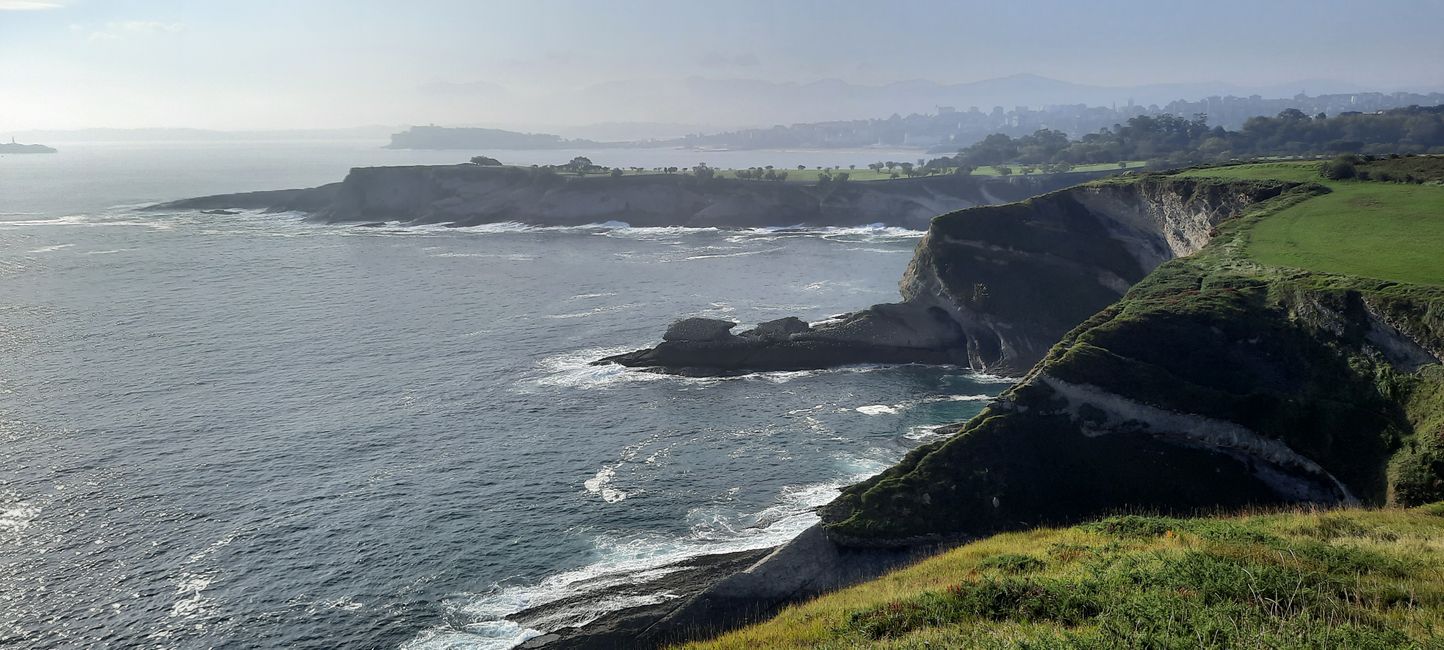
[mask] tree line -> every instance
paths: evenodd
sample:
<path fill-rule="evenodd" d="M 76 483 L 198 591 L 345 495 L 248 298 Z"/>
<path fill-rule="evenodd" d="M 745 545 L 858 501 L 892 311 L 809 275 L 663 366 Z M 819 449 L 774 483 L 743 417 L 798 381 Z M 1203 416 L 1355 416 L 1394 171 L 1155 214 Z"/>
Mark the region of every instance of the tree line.
<path fill-rule="evenodd" d="M 995 133 L 951 156 L 930 160 L 924 168 L 974 168 L 985 165 L 1021 164 L 1029 166 L 1091 164 L 1138 160 L 1147 161 L 1152 168 L 1271 156 L 1346 154 L 1407 154 L 1444 153 L 1444 105 L 1429 107 L 1411 107 L 1373 113 L 1346 112 L 1331 117 L 1322 113 L 1310 116 L 1296 109 L 1283 110 L 1276 117 L 1250 117 L 1238 131 L 1208 125 L 1204 113 L 1188 118 L 1168 114 L 1135 116 L 1125 122 L 1072 140 L 1063 132 L 1045 128 L 1017 138 Z"/>

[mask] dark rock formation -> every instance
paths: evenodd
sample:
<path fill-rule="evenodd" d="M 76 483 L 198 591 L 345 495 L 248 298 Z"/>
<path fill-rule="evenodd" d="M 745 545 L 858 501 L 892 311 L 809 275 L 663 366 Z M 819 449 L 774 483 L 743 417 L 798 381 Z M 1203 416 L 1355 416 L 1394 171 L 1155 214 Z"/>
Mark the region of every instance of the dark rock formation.
<path fill-rule="evenodd" d="M 700 318 L 687 318 L 673 323 L 663 335 L 663 341 L 674 342 L 684 341 L 691 342 L 710 342 L 728 339 L 732 337 L 730 330 L 736 326 L 734 322 L 716 319 Z"/>
<path fill-rule="evenodd" d="M 696 318 L 685 319 L 673 324 L 656 347 L 604 358 L 593 363 L 650 368 L 669 373 L 697 376 L 727 375 L 758 371 L 811 369 L 863 363 L 910 363 L 949 364 L 963 362 L 964 341 L 960 327 L 940 309 L 907 303 L 878 305 L 813 326 L 794 317 L 770 321 L 736 335 L 729 333 L 735 322 Z"/>

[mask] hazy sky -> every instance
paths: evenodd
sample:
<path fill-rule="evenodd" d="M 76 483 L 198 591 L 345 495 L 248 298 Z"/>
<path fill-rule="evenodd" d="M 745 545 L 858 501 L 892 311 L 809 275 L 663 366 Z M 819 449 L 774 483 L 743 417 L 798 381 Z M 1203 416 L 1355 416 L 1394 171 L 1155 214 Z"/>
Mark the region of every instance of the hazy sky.
<path fill-rule="evenodd" d="M 1444 0 L 1307 1 L 1233 0 L 1178 2 L 1043 0 L 977 2 L 750 0 L 709 1 L 367 0 L 0 0 L 0 130 L 95 127 L 299 128 L 411 123 L 580 124 L 616 120 L 700 121 L 660 102 L 588 102 L 587 88 L 604 82 L 630 81 L 661 86 L 691 77 L 806 83 L 826 78 L 871 85 L 918 79 L 952 84 L 1026 72 L 1095 86 L 1218 81 L 1244 85 L 1267 85 L 1307 79 L 1333 79 L 1372 89 L 1444 89 Z"/>

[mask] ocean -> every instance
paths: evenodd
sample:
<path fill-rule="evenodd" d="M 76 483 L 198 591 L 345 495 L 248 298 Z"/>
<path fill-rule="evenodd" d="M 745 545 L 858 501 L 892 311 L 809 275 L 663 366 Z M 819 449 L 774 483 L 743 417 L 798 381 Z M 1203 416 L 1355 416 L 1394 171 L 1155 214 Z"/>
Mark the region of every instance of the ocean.
<path fill-rule="evenodd" d="M 704 554 L 775 546 L 817 521 L 810 509 L 831 500 L 839 487 L 880 471 L 930 435 L 930 427 L 971 417 L 1007 383 L 958 368 L 868 366 L 699 380 L 587 364 L 598 357 L 652 344 L 672 319 L 692 315 L 733 318 L 746 325 L 791 314 L 815 321 L 897 297 L 897 282 L 921 233 L 887 228 L 730 230 L 630 227 L 620 222 L 581 227 L 368 228 L 307 224 L 296 214 L 138 213 L 140 205 L 206 194 L 308 186 L 339 180 L 352 165 L 456 163 L 470 153 L 386 151 L 373 142 L 267 143 L 60 143 L 54 156 L 0 156 L 0 645 L 11 647 L 220 647 L 509 648 L 538 632 L 504 620 L 509 613 L 593 588 L 599 597 L 553 621 L 573 625 L 636 602 L 608 601 L 604 585 L 648 580 L 667 564 Z M 863 165 L 906 152 L 724 152 L 607 150 L 596 152 L 490 152 L 508 162 L 558 162 L 583 154 L 604 165 Z"/>

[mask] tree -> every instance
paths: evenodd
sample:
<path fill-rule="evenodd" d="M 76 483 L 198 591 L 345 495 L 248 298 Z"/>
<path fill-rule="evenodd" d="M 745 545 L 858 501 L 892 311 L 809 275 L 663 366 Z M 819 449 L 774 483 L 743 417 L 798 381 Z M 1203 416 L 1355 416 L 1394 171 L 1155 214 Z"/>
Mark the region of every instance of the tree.
<path fill-rule="evenodd" d="M 1013 172 L 1013 168 L 1006 166 L 994 166 L 994 167 L 999 176 L 1010 176 Z"/>
<path fill-rule="evenodd" d="M 844 183 L 848 181 L 851 175 L 847 172 L 838 172 L 835 177 L 835 181 L 838 183 Z"/>
<path fill-rule="evenodd" d="M 806 166 L 802 164 L 798 164 L 800 165 L 797 165 L 797 170 L 800 171 L 804 171 L 806 168 Z"/>
<path fill-rule="evenodd" d="M 470 163 L 482 166 L 500 166 L 503 164 L 497 159 L 482 155 L 471 157 Z"/>
<path fill-rule="evenodd" d="M 1117 167 L 1120 169 L 1124 169 L 1128 166 L 1126 161 L 1121 161 L 1121 160 L 1117 162 Z"/>
<path fill-rule="evenodd" d="M 624 172 L 622 168 L 613 168 L 610 173 L 613 178 L 619 178 L 623 176 Z"/>

